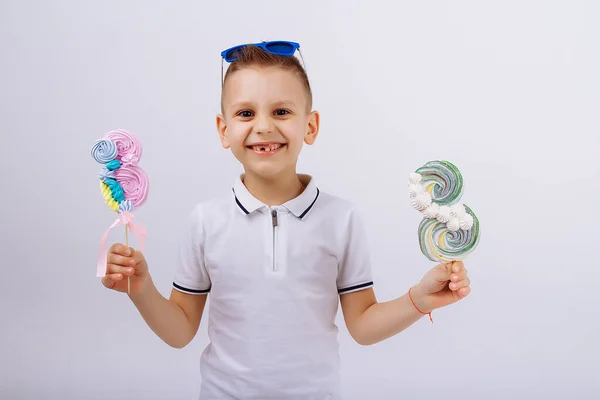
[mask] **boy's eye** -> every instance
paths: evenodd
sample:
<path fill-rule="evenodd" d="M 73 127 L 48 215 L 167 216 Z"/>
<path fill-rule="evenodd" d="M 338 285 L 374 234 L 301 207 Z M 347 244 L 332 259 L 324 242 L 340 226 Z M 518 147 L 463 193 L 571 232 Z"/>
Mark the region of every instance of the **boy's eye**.
<path fill-rule="evenodd" d="M 274 113 L 279 116 L 283 116 L 289 114 L 289 111 L 284 109 L 279 109 Z"/>
<path fill-rule="evenodd" d="M 247 110 L 246 110 L 238 112 L 238 116 L 239 116 L 247 118 L 252 117 L 252 112 Z"/>

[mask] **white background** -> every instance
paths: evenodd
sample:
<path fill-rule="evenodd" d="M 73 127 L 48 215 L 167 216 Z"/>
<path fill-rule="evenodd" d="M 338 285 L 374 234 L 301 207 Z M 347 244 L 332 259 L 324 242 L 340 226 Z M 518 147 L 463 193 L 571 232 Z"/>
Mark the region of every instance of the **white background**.
<path fill-rule="evenodd" d="M 194 203 L 228 191 L 239 168 L 230 152 L 220 149 L 215 123 L 220 93 L 220 50 L 236 44 L 277 39 L 300 41 L 323 125 L 318 142 L 301 155 L 300 172 L 313 174 L 321 189 L 355 201 L 365 215 L 373 256 L 376 292 L 380 301 L 399 297 L 433 265 L 419 253 L 416 230 L 420 217 L 409 205 L 406 188 L 407 174 L 431 159 L 450 159 L 462 170 L 467 187 L 463 201 L 474 209 L 482 223 L 481 245 L 466 264 L 472 279 L 473 294 L 461 303 L 434 312 L 434 325 L 425 317 L 401 334 L 375 346 L 362 347 L 351 341 L 342 322 L 340 335 L 345 399 L 529 399 L 600 398 L 599 252 L 600 48 L 600 3 L 592 1 L 438 1 L 416 2 L 309 1 L 289 2 L 245 1 L 0 1 L 0 162 L 1 180 L 0 399 L 195 399 L 199 385 L 198 358 L 207 341 L 205 320 L 192 345 L 180 351 L 166 346 L 149 330 L 126 296 L 104 289 L 94 271 L 100 235 L 116 217 L 104 204 L 98 189 L 98 166 L 88 153 L 92 143 L 110 129 L 123 128 L 138 134 L 145 148 L 141 163 L 151 177 L 150 200 L 135 215 L 149 229 L 146 256 L 159 291 L 168 296 L 173 275 L 177 236 Z M 122 228 L 112 232 L 111 241 L 124 241 Z"/>

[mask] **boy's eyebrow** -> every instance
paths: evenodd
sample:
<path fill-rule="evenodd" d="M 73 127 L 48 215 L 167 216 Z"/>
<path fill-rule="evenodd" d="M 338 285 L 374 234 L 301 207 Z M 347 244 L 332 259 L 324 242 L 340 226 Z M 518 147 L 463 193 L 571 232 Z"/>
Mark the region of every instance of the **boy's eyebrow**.
<path fill-rule="evenodd" d="M 275 106 L 289 106 L 293 107 L 296 106 L 295 102 L 294 102 L 290 100 L 286 100 L 282 101 L 279 101 L 274 103 Z"/>
<path fill-rule="evenodd" d="M 240 102 L 233 103 L 231 106 L 232 109 L 246 108 L 250 107 L 252 103 L 249 101 L 238 101 Z"/>
<path fill-rule="evenodd" d="M 249 101 L 239 101 L 237 102 L 232 104 L 230 108 L 234 109 L 251 108 L 254 104 L 253 102 Z M 273 103 L 272 106 L 275 107 L 279 107 L 284 106 L 293 107 L 297 106 L 295 102 L 290 100 L 281 100 L 283 101 L 278 101 Z"/>

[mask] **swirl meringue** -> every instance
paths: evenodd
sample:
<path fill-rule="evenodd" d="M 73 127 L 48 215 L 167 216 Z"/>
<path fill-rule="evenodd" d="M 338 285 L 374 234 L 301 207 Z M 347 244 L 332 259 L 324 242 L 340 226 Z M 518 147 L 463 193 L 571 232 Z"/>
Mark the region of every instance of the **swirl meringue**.
<path fill-rule="evenodd" d="M 104 164 L 114 159 L 118 156 L 117 147 L 111 140 L 105 139 L 97 139 L 93 144 L 91 150 L 91 154 L 94 159 L 99 163 Z"/>
<path fill-rule="evenodd" d="M 431 205 L 432 201 L 431 195 L 429 193 L 425 192 L 413 198 L 411 202 L 412 205 L 416 210 L 421 211 L 425 209 Z"/>
<path fill-rule="evenodd" d="M 125 211 L 129 212 L 133 212 L 134 211 L 134 207 L 133 203 L 129 200 L 123 200 L 118 206 L 118 212 L 121 213 L 125 212 Z"/>
<path fill-rule="evenodd" d="M 463 181 L 462 176 L 458 168 L 448 161 L 430 161 L 415 171 L 418 174 L 422 176 L 421 184 L 432 194 L 433 201 L 441 205 L 452 205 L 462 196 L 463 190 Z"/>
<path fill-rule="evenodd" d="M 114 172 L 105 167 L 106 168 L 102 168 L 99 174 L 99 176 L 100 180 L 104 181 L 108 179 L 115 179 Z"/>
<path fill-rule="evenodd" d="M 422 213 L 425 218 L 432 219 L 436 219 L 438 215 L 440 208 L 440 206 L 436 203 L 431 203 Z"/>
<path fill-rule="evenodd" d="M 422 178 L 423 177 L 419 174 L 414 172 L 410 174 L 409 175 L 409 182 L 412 184 L 418 184 L 421 182 Z"/>
<path fill-rule="evenodd" d="M 141 167 L 124 165 L 115 171 L 115 177 L 122 187 L 125 195 L 126 199 L 131 201 L 136 208 L 141 206 L 147 199 L 149 183 L 147 174 Z"/>
<path fill-rule="evenodd" d="M 421 194 L 425 193 L 425 190 L 422 185 L 413 183 L 408 186 L 408 189 L 410 197 L 413 198 Z"/>
<path fill-rule="evenodd" d="M 451 213 L 454 216 L 460 219 L 461 218 L 466 215 L 466 210 L 463 204 L 457 203 L 459 204 L 455 204 L 450 207 Z"/>
<path fill-rule="evenodd" d="M 458 231 L 460 228 L 460 222 L 458 218 L 453 217 L 446 224 L 449 231 L 454 232 Z"/>
<path fill-rule="evenodd" d="M 113 171 L 119 168 L 120 168 L 121 164 L 119 160 L 115 159 L 113 160 L 112 160 L 106 164 L 106 168 L 111 171 Z"/>
<path fill-rule="evenodd" d="M 142 147 L 136 136 L 129 132 L 124 130 L 115 130 L 108 132 L 105 136 L 105 138 L 110 140 L 115 143 L 118 151 L 117 157 L 123 165 L 129 165 L 136 166 L 140 160 L 142 155 Z"/>
<path fill-rule="evenodd" d="M 479 226 L 479 222 L 473 213 L 474 223 L 471 229 L 451 231 L 447 225 L 434 219 L 423 219 L 418 228 L 419 243 L 422 253 L 430 260 L 436 262 L 447 262 L 466 259 L 477 247 L 480 239 Z M 466 213 L 472 213 L 469 208 Z"/>
<path fill-rule="evenodd" d="M 439 209 L 437 216 L 437 220 L 442 223 L 447 223 L 451 218 L 452 217 L 450 209 L 448 206 L 440 206 Z"/>
<path fill-rule="evenodd" d="M 466 230 L 468 230 L 472 228 L 474 224 L 474 219 L 471 214 L 467 214 L 463 216 L 460 221 L 460 225 L 461 229 Z"/>

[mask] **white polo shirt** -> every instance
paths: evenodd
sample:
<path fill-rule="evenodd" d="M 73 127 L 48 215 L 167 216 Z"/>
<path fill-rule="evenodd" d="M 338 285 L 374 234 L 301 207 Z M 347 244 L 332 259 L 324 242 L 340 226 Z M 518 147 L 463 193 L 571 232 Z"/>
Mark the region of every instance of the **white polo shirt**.
<path fill-rule="evenodd" d="M 368 247 L 361 219 L 350 202 L 320 191 L 310 176 L 299 175 L 306 187 L 301 195 L 278 207 L 268 207 L 251 195 L 242 182 L 243 176 L 237 177 L 232 191 L 223 197 L 199 204 L 194 209 L 182 243 L 173 284 L 174 288 L 185 293 L 202 295 L 209 293 L 208 324 L 209 343 L 201 357 L 201 399 L 255 399 L 316 400 L 340 398 L 339 364 L 336 318 L 340 294 L 364 289 L 373 286 Z"/>

